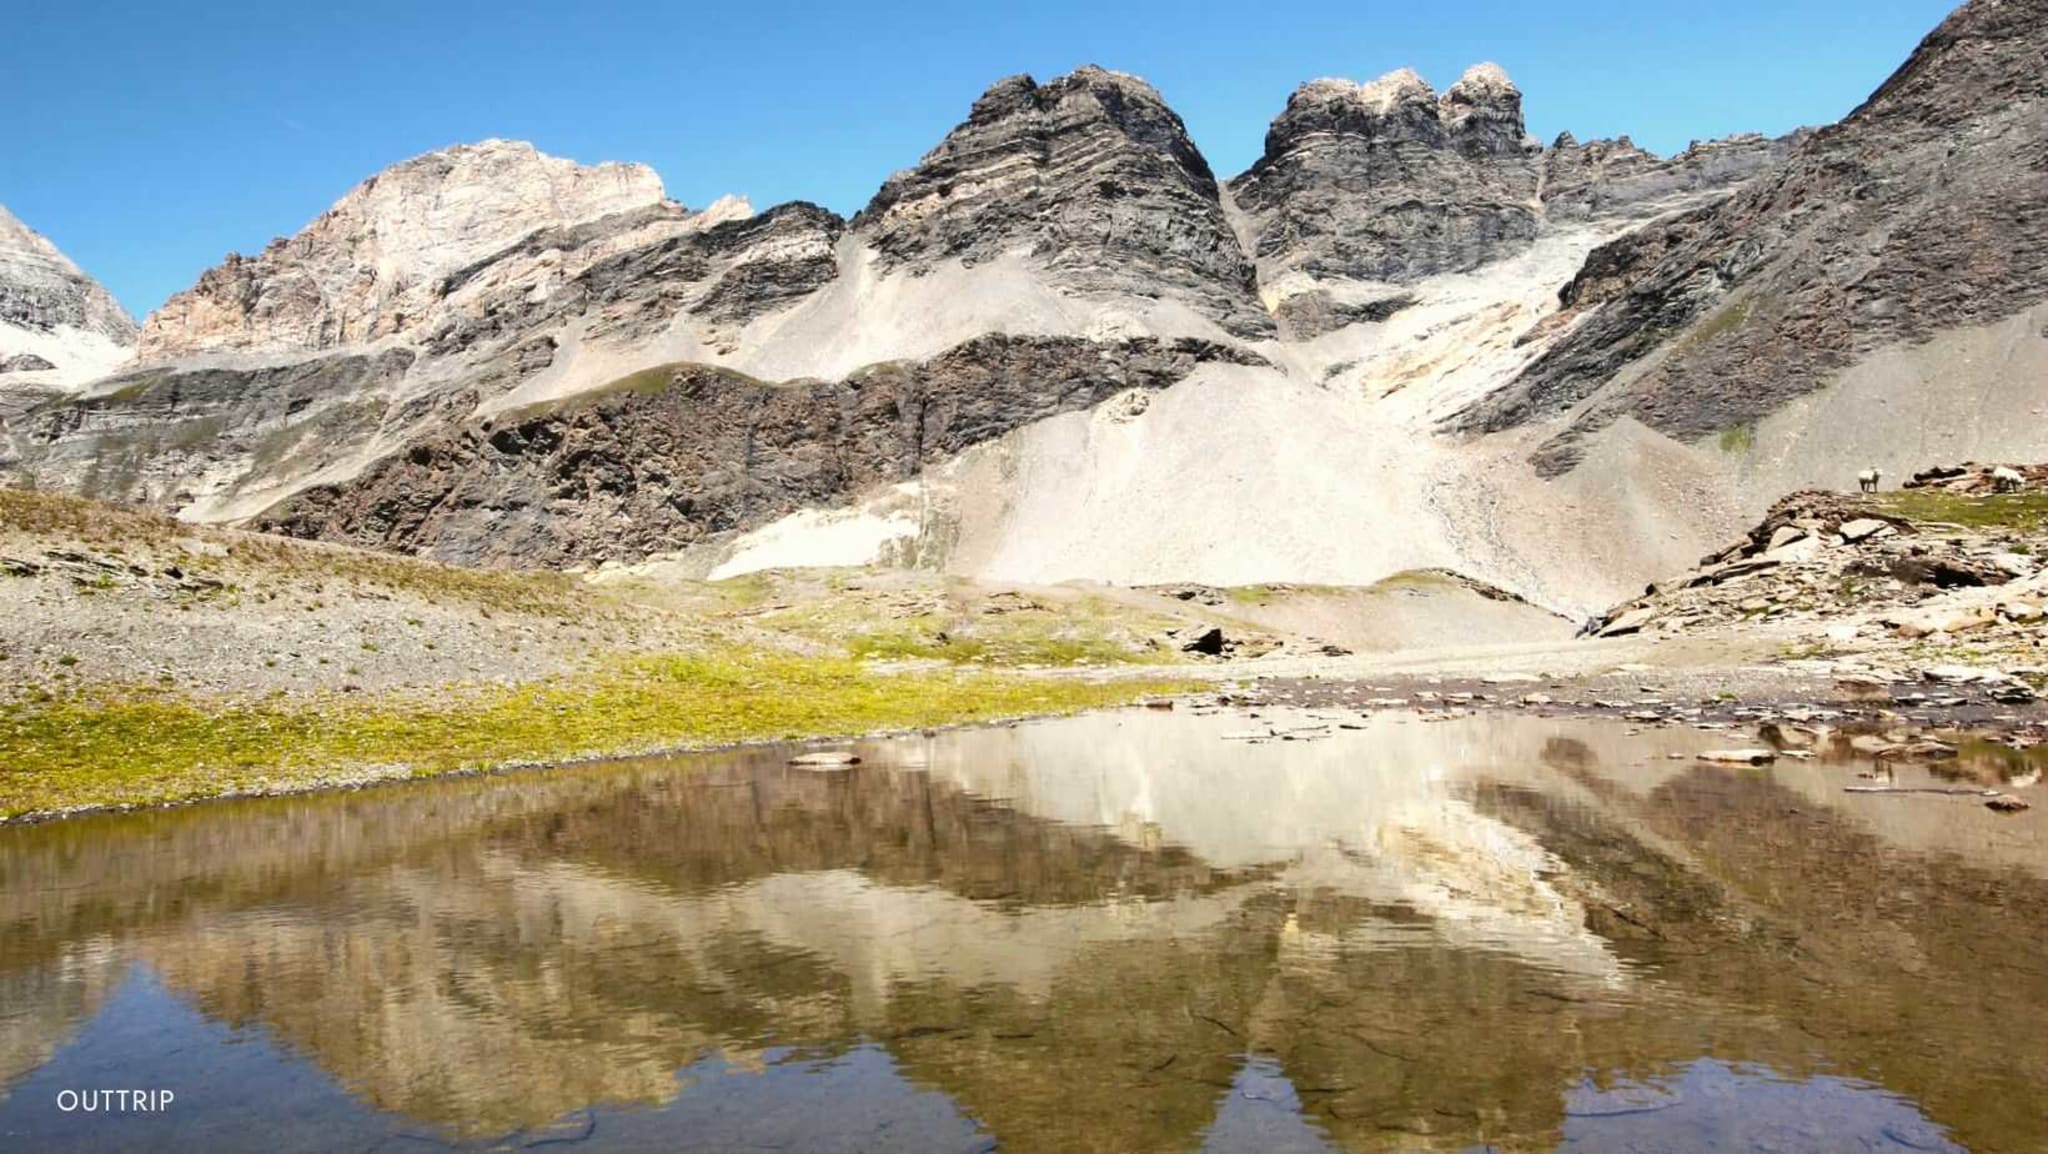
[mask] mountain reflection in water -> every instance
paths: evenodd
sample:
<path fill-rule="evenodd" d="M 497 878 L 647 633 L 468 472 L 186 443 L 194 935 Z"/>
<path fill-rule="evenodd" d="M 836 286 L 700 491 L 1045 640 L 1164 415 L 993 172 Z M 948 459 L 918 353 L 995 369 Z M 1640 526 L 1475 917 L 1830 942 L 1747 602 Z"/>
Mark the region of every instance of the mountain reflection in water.
<path fill-rule="evenodd" d="M 2048 1149 L 2048 810 L 2006 817 L 1951 798 L 1845 795 L 1853 768 L 1823 761 L 1752 772 L 1670 758 L 1717 744 L 1712 733 L 1628 730 L 1610 722 L 1482 716 L 1439 725 L 1387 714 L 1320 740 L 1250 745 L 1223 739 L 1243 718 L 1138 712 L 863 744 L 863 766 L 832 774 L 786 767 L 782 751 L 683 758 L 86 819 L 0 831 L 0 1148 L 38 1149 L 360 1150 L 573 1142 L 580 1149 L 724 1149 L 1292 1150 Z M 88 1116 L 55 1108 L 59 1088 L 170 1087 L 177 1105 L 161 1116 Z"/>

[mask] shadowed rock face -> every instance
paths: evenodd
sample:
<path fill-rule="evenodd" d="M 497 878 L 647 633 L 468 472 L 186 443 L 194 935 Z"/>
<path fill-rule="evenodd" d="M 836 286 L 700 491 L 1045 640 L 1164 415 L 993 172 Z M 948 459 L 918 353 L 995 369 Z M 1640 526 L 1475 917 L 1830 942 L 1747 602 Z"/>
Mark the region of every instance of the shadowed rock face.
<path fill-rule="evenodd" d="M 1590 401 L 1569 428 L 1540 449 L 1535 462 L 1548 475 L 1574 467 L 1585 436 L 1626 414 L 1684 441 L 1750 423 L 1823 384 L 1861 355 L 1888 343 L 1923 341 L 1945 330 L 2000 320 L 2048 298 L 2048 74 L 2048 0 L 1974 0 L 1930 35 L 1902 68 L 1844 122 L 1811 135 L 1785 163 L 1666 237 L 1651 242 L 1629 239 L 1597 255 L 1600 308 L 1511 384 L 1454 419 L 1457 430 L 1496 431 L 1562 414 Z"/>
<path fill-rule="evenodd" d="M 1257 304 L 1253 272 L 1224 217 L 1214 176 L 1176 115 L 1147 83 L 1124 74 L 1089 66 L 1042 85 L 1025 75 L 1000 81 L 975 102 L 966 122 L 955 128 L 916 168 L 891 176 L 854 224 L 890 265 L 957 259 L 973 263 L 1020 251 L 1047 267 L 1056 285 L 1076 292 L 1178 298 L 1240 336 L 1268 334 L 1271 323 Z"/>
<path fill-rule="evenodd" d="M 805 506 L 829 504 L 859 488 L 915 477 L 926 464 L 1038 419 L 1092 406 L 1123 390 L 1166 388 L 1207 360 L 1245 361 L 1245 354 L 1199 341 L 1098 343 L 1079 339 L 989 336 L 923 362 L 883 364 L 842 381 L 765 382 L 704 365 L 680 365 L 639 374 L 605 390 L 424 437 L 350 481 L 303 491 L 258 518 L 259 526 L 285 534 L 408 551 L 458 563 L 541 565 L 634 557 L 681 547 L 711 535 L 754 527 Z"/>
<path fill-rule="evenodd" d="M 1417 74 L 1403 69 L 1364 86 L 1343 80 L 1318 80 L 1298 88 L 1268 132 L 1264 156 L 1230 186 L 1239 208 L 1246 213 L 1262 269 L 1404 282 L 1448 271 L 1470 269 L 1520 250 L 1536 236 L 1540 149 L 1524 137 L 1520 92 L 1499 68 L 1481 64 L 1440 97 Z"/>

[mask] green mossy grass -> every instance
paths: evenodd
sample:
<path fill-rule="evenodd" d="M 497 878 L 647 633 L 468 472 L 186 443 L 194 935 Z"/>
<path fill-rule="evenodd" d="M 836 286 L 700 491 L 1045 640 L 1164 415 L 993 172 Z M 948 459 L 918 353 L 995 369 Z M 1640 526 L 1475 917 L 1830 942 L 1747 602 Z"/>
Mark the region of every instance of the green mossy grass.
<path fill-rule="evenodd" d="M 254 792 L 279 792 L 391 776 L 419 776 L 516 764 L 1069 713 L 1118 705 L 1185 686 L 1157 681 L 1092 682 L 941 669 L 887 674 L 848 660 L 744 653 L 623 658 L 597 672 L 519 687 L 457 690 L 428 701 L 417 696 L 219 702 L 147 687 L 36 694 L 0 706 L 0 818 Z"/>
<path fill-rule="evenodd" d="M 949 605 L 906 617 L 889 617 L 878 605 L 847 599 L 810 603 L 760 616 L 757 622 L 846 652 L 852 658 L 881 660 L 934 660 L 997 667 L 1043 667 L 1075 665 L 1166 665 L 1181 660 L 1177 652 L 1146 641 L 1181 623 L 1175 618 L 1084 595 L 1070 600 L 1027 604 L 992 613 L 971 606 Z"/>
<path fill-rule="evenodd" d="M 170 547 L 182 540 L 203 540 L 223 546 L 224 557 L 187 557 L 182 565 L 197 575 L 221 577 L 232 584 L 254 573 L 269 578 L 297 577 L 343 584 L 364 584 L 413 593 L 431 602 L 456 602 L 547 618 L 570 619 L 605 609 L 608 602 L 568 575 L 551 571 L 523 571 L 462 568 L 403 556 L 362 551 L 285 538 L 248 534 L 228 535 L 182 522 L 154 510 L 109 504 L 67 496 L 0 488 L 0 529 L 72 540 L 120 558 L 146 547 Z"/>
<path fill-rule="evenodd" d="M 2017 532 L 2036 533 L 2048 531 L 2048 493 L 2034 492 L 1993 495 L 1967 495 L 1932 489 L 1902 489 L 1876 495 L 1870 499 L 1880 509 L 1915 522 L 1948 524 L 1977 529 L 2005 529 Z"/>

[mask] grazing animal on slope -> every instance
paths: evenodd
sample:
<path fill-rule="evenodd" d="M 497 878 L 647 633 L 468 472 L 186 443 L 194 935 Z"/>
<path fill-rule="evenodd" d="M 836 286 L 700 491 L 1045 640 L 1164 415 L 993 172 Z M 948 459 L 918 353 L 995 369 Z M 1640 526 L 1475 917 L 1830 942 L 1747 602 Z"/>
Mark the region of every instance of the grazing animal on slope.
<path fill-rule="evenodd" d="M 2015 493 L 2021 490 L 2025 483 L 2025 477 L 2016 470 L 2005 466 L 1999 466 L 1992 471 L 1994 491 L 1998 493 Z"/>
<path fill-rule="evenodd" d="M 1882 473 L 1880 469 L 1875 466 L 1858 474 L 1859 489 L 1867 493 L 1877 491 L 1882 479 Z"/>

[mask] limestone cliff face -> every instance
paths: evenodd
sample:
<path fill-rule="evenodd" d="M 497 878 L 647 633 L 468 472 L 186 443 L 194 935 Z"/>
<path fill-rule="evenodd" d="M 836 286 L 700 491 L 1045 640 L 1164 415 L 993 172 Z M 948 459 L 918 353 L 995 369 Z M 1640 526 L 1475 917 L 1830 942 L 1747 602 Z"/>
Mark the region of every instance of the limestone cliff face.
<path fill-rule="evenodd" d="M 1419 75 L 1404 69 L 1363 85 L 1336 79 L 1315 80 L 1298 88 L 1268 132 L 1264 154 L 1251 170 L 1231 182 L 1231 193 L 1247 218 L 1263 278 L 1270 280 L 1292 271 L 1373 281 L 1410 281 L 1443 272 L 1470 269 L 1517 251 L 1536 237 L 1541 149 L 1524 134 L 1520 92 L 1499 67 L 1480 64 L 1440 97 Z"/>
<path fill-rule="evenodd" d="M 1177 116 L 1150 85 L 1134 77 L 1090 66 L 1043 84 L 1023 75 L 996 83 L 975 102 L 966 121 L 956 128 L 914 168 L 891 177 L 853 224 L 891 267 L 953 259 L 979 263 L 1007 254 L 1023 254 L 1048 271 L 1055 285 L 1080 293 L 1173 298 L 1187 302 L 1234 333 L 1254 336 L 1270 331 L 1270 321 L 1257 304 L 1253 271 L 1225 218 L 1215 177 Z"/>
<path fill-rule="evenodd" d="M 1863 354 L 1886 344 L 1922 342 L 1946 330 L 2004 320 L 2048 299 L 2048 71 L 2048 0 L 1971 0 L 1931 34 L 1900 70 L 1844 122 L 1810 134 L 1786 160 L 1722 202 L 1649 238 L 1625 238 L 1599 253 L 1576 285 L 1589 308 L 1572 333 L 1506 386 L 1464 412 L 1453 427 L 1490 432 L 1584 408 L 1536 457 L 1544 472 L 1561 473 L 1578 463 L 1585 436 L 1627 414 L 1681 441 L 1747 425 L 1821 386 Z M 1958 366 L 1974 378 L 1998 371 L 1996 365 Z"/>
<path fill-rule="evenodd" d="M 83 272 L 52 243 L 0 206 L 0 405 L 10 395 L 23 390 L 59 392 L 101 374 L 131 355 L 138 331 L 133 320 L 106 289 Z"/>
<path fill-rule="evenodd" d="M 399 333 L 423 322 L 439 300 L 442 279 L 542 229 L 566 228 L 662 205 L 664 192 L 658 176 L 644 165 L 610 163 L 589 167 L 543 154 L 525 142 L 494 140 L 432 152 L 387 169 L 359 185 L 297 235 L 275 241 L 253 258 L 234 254 L 152 315 L 141 333 L 141 355 L 148 360 L 230 351 L 281 353 L 319 351 Z"/>

